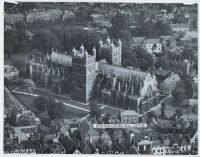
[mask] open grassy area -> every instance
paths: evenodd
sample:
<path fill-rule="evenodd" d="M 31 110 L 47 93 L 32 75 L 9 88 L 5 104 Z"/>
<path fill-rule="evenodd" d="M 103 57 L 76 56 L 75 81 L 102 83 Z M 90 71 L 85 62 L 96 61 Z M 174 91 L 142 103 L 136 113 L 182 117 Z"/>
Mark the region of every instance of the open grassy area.
<path fill-rule="evenodd" d="M 34 106 L 33 102 L 35 98 L 34 96 L 28 95 L 19 94 L 15 93 L 15 96 L 21 101 L 22 101 L 25 106 L 37 115 L 39 114 L 39 112 L 35 106 Z M 65 118 L 72 118 L 76 117 L 80 118 L 86 116 L 88 113 L 84 111 L 80 110 L 76 108 L 70 107 L 72 106 L 67 106 L 65 105 L 63 109 L 65 112 Z"/>

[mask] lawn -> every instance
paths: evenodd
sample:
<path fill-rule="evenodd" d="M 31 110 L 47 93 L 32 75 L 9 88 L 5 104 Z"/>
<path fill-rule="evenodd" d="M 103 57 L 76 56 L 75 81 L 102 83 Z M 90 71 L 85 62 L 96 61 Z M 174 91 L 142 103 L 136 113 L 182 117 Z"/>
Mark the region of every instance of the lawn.
<path fill-rule="evenodd" d="M 25 106 L 37 115 L 39 115 L 39 111 L 37 109 L 33 104 L 33 102 L 35 98 L 34 96 L 28 95 L 19 94 L 15 93 L 15 96 L 21 101 L 22 101 Z M 65 111 L 65 118 L 69 118 L 69 119 L 77 117 L 80 118 L 86 116 L 88 113 L 84 111 L 80 110 L 76 108 L 70 107 L 72 106 L 67 106 L 65 105 L 63 110 Z"/>

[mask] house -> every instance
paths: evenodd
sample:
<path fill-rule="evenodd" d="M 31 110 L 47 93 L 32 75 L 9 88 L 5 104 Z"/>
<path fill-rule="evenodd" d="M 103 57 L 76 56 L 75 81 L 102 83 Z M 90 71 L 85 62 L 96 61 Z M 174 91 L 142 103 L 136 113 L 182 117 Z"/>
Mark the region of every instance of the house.
<path fill-rule="evenodd" d="M 18 146 L 20 145 L 14 144 L 4 144 L 4 152 L 5 154 L 9 154 L 14 153 L 15 154 L 20 153 L 20 149 L 22 149 Z"/>
<path fill-rule="evenodd" d="M 25 20 L 25 16 L 22 14 L 5 14 L 4 16 L 5 22 L 6 24 L 10 24 L 13 25 L 19 22 L 21 22 Z"/>
<path fill-rule="evenodd" d="M 186 122 L 190 121 L 191 122 L 192 121 L 196 123 L 198 122 L 198 115 L 196 114 L 192 114 L 186 115 L 188 114 L 183 114 L 181 117 L 182 120 Z"/>
<path fill-rule="evenodd" d="M 62 125 L 60 121 L 58 120 L 60 119 L 56 119 L 52 120 L 52 121 L 50 125 L 50 133 L 52 134 L 56 134 L 57 135 L 60 131 L 60 130 L 62 127 Z"/>
<path fill-rule="evenodd" d="M 147 37 L 132 37 L 132 47 L 137 47 L 141 46 L 143 42 L 146 38 Z"/>
<path fill-rule="evenodd" d="M 76 149 L 73 154 L 82 154 L 79 149 Z"/>
<path fill-rule="evenodd" d="M 198 99 L 189 99 L 189 107 L 188 111 L 189 109 L 188 113 L 191 114 L 197 114 L 198 112 L 197 107 L 198 109 Z"/>
<path fill-rule="evenodd" d="M 32 39 L 34 35 L 33 33 L 27 30 L 25 32 L 28 39 L 31 40 L 32 40 Z"/>
<path fill-rule="evenodd" d="M 19 77 L 19 70 L 13 66 L 8 65 L 4 65 L 4 78 L 5 78 L 9 81 L 13 80 L 17 80 Z"/>
<path fill-rule="evenodd" d="M 104 20 L 104 15 L 102 14 L 97 13 L 95 14 L 91 14 L 90 16 L 91 20 L 95 23 L 103 22 Z"/>
<path fill-rule="evenodd" d="M 44 139 L 44 143 L 53 142 L 57 141 L 57 136 L 54 134 L 49 134 L 45 135 Z"/>
<path fill-rule="evenodd" d="M 178 74 L 172 74 L 172 75 L 165 79 L 161 84 L 161 88 L 162 92 L 167 94 L 168 93 L 171 91 L 173 91 L 177 86 L 180 82 L 181 79 L 180 78 Z"/>
<path fill-rule="evenodd" d="M 186 31 L 184 34 L 183 38 L 180 39 L 183 40 L 188 40 L 197 39 L 198 37 L 198 33 L 195 31 Z"/>
<path fill-rule="evenodd" d="M 166 133 L 172 130 L 173 126 L 172 127 L 172 122 L 170 120 L 162 119 L 158 119 L 157 121 L 158 131 L 162 132 L 166 132 Z"/>
<path fill-rule="evenodd" d="M 160 39 L 145 39 L 142 44 L 143 44 L 143 48 L 150 54 L 157 53 L 161 53 L 161 46 Z"/>
<path fill-rule="evenodd" d="M 63 14 L 63 21 L 70 19 L 71 19 L 75 18 L 75 14 L 72 12 L 68 10 L 65 10 Z"/>
<path fill-rule="evenodd" d="M 198 97 L 198 77 L 197 76 L 193 78 L 192 87 L 193 91 L 193 95 L 192 98 L 197 99 Z"/>
<path fill-rule="evenodd" d="M 58 139 L 59 141 L 65 149 L 66 152 L 64 153 L 69 154 L 75 153 L 74 152 L 76 149 L 74 142 L 67 136 L 60 136 Z"/>
<path fill-rule="evenodd" d="M 39 126 L 41 123 L 39 118 L 35 116 L 36 115 L 29 110 L 25 110 L 27 111 L 22 111 L 22 113 L 16 115 L 16 121 L 19 127 L 20 126 L 27 126 L 34 125 Z"/>
<path fill-rule="evenodd" d="M 191 148 L 190 141 L 189 143 L 188 139 L 183 136 L 183 134 L 168 134 L 167 136 L 170 142 L 171 152 L 173 154 L 177 154 L 186 152 L 190 152 Z"/>
<path fill-rule="evenodd" d="M 35 126 L 25 126 L 21 127 L 14 127 L 14 131 L 13 138 L 19 139 L 17 140 L 17 144 L 19 144 L 20 149 L 20 153 L 31 153 L 35 154 L 36 152 L 35 148 L 34 147 L 34 141 L 35 143 L 36 139 L 33 134 L 35 134 L 37 131 L 37 127 Z"/>
<path fill-rule="evenodd" d="M 138 152 L 140 152 L 142 154 L 149 154 L 151 151 L 152 140 L 151 142 L 149 139 L 143 139 L 145 140 L 140 140 L 142 141 L 138 142 L 138 147 L 137 145 Z"/>
<path fill-rule="evenodd" d="M 181 33 L 182 32 L 189 31 L 189 25 L 187 24 L 171 24 L 171 28 L 173 32 L 177 32 Z"/>
<path fill-rule="evenodd" d="M 46 11 L 49 15 L 49 20 L 54 20 L 52 21 L 59 19 L 61 17 L 62 13 L 62 11 L 58 9 L 50 9 Z"/>
<path fill-rule="evenodd" d="M 198 154 L 198 131 L 197 131 L 194 136 L 190 139 L 191 151 L 192 149 L 193 154 Z"/>
<path fill-rule="evenodd" d="M 31 23 L 29 22 L 42 21 L 46 21 L 50 20 L 49 13 L 45 11 L 39 11 L 41 12 L 37 11 L 39 12 L 31 12 L 26 15 L 26 22 Z"/>
<path fill-rule="evenodd" d="M 94 145 L 98 142 L 99 136 L 99 135 L 98 131 L 93 128 L 93 124 L 90 122 L 92 121 L 85 120 L 81 121 L 81 122 L 79 126 L 79 130 L 81 134 L 82 139 L 84 142 L 88 142 L 93 145 Z"/>
<path fill-rule="evenodd" d="M 151 150 L 152 148 L 152 153 L 155 155 L 164 155 L 171 154 L 171 149 L 169 145 L 165 143 L 160 140 L 156 140 L 158 141 L 152 141 Z"/>
<path fill-rule="evenodd" d="M 135 110 L 125 110 L 121 112 L 121 122 L 124 124 L 134 124 L 132 123 L 137 124 L 138 123 L 138 119 L 140 115 L 139 116 L 139 112 L 138 114 Z"/>
<path fill-rule="evenodd" d="M 162 46 L 163 49 L 166 50 L 171 47 L 177 46 L 176 45 L 176 39 L 172 37 L 174 36 L 160 36 L 160 39 Z"/>

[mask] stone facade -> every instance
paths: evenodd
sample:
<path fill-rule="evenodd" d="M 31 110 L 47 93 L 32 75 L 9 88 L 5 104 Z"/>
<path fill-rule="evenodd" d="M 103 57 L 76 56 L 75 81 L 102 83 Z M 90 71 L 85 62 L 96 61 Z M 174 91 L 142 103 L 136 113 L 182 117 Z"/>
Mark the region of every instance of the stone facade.
<path fill-rule="evenodd" d="M 108 37 L 105 44 L 100 40 L 99 45 L 99 59 L 106 59 L 107 63 L 110 64 L 117 66 L 121 66 L 121 62 L 122 48 L 122 42 L 119 40 L 117 44 L 118 45 L 114 45 L 113 41 L 110 40 L 109 37 Z"/>
<path fill-rule="evenodd" d="M 57 94 L 65 94 L 73 99 L 84 103 L 88 103 L 93 93 L 97 93 L 103 103 L 107 104 L 111 104 L 115 106 L 122 105 L 126 109 L 131 109 L 137 111 L 144 111 L 145 106 L 139 106 L 143 101 L 145 105 L 146 99 L 156 96 L 158 92 L 157 87 L 157 83 L 155 75 L 137 70 L 129 69 L 121 67 L 121 48 L 122 44 L 120 40 L 118 41 L 118 45 L 116 46 L 112 43 L 108 37 L 105 45 L 100 41 L 99 55 L 103 58 L 107 60 L 108 64 L 100 61 L 96 61 L 96 51 L 95 46 L 89 53 L 82 44 L 79 50 L 77 50 L 74 47 L 71 54 L 63 53 L 58 53 L 52 49 L 52 52 L 48 53 L 43 59 L 34 57 L 28 61 L 28 68 L 30 73 L 30 77 L 38 84 L 48 89 Z M 109 51 L 105 52 L 106 48 Z"/>

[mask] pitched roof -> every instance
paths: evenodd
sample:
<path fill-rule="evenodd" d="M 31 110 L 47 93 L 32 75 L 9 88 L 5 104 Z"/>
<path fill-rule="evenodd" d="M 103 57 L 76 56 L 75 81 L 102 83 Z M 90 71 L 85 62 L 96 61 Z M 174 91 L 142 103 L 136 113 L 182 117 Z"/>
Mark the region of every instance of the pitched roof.
<path fill-rule="evenodd" d="M 122 117 L 124 114 L 125 116 L 128 115 L 140 115 L 134 110 L 125 110 L 121 112 Z"/>
<path fill-rule="evenodd" d="M 143 42 L 143 44 L 151 44 L 160 43 L 160 39 L 145 39 Z"/>
<path fill-rule="evenodd" d="M 98 133 L 93 127 L 91 122 L 87 120 L 83 120 L 82 122 L 81 120 L 80 127 L 79 126 L 82 137 L 89 136 L 87 135 L 94 136 L 98 136 L 99 134 Z"/>
<path fill-rule="evenodd" d="M 45 12 L 52 13 L 54 13 L 57 12 L 55 13 L 59 12 L 63 12 L 61 10 L 57 9 L 50 9 Z"/>
<path fill-rule="evenodd" d="M 20 14 L 5 14 L 4 18 L 5 16 L 5 20 L 7 18 L 24 18 L 25 16 L 24 15 L 19 13 Z"/>
<path fill-rule="evenodd" d="M 144 41 L 146 37 L 134 37 L 132 38 L 133 42 L 134 42 L 138 43 Z"/>
<path fill-rule="evenodd" d="M 172 128 L 172 124 L 170 120 L 158 119 L 157 122 L 159 127 L 162 128 Z"/>
<path fill-rule="evenodd" d="M 198 33 L 195 31 L 186 31 L 184 37 L 185 38 L 198 38 Z"/>
<path fill-rule="evenodd" d="M 153 141 L 152 144 L 153 149 L 155 147 L 159 147 L 163 146 L 163 144 L 161 140 L 156 140 L 158 141 Z"/>
<path fill-rule="evenodd" d="M 176 81 L 180 81 L 180 78 L 178 74 L 174 74 L 170 76 L 163 81 L 163 83 L 168 83 Z"/>
<path fill-rule="evenodd" d="M 138 78 L 138 81 L 143 81 L 145 78 L 147 73 L 145 72 L 141 72 L 143 71 L 129 69 L 121 67 L 115 66 L 108 64 L 104 64 L 106 63 L 99 62 L 98 65 L 98 71 L 104 75 L 109 75 L 113 74 L 118 78 L 122 79 L 124 78 L 126 80 L 137 80 Z"/>
<path fill-rule="evenodd" d="M 65 67 L 72 66 L 72 56 L 70 55 L 68 55 L 60 53 L 53 51 L 50 55 L 50 61 L 53 63 L 58 64 Z"/>
<path fill-rule="evenodd" d="M 171 27 L 174 28 L 189 28 L 189 25 L 187 24 L 171 24 Z"/>

